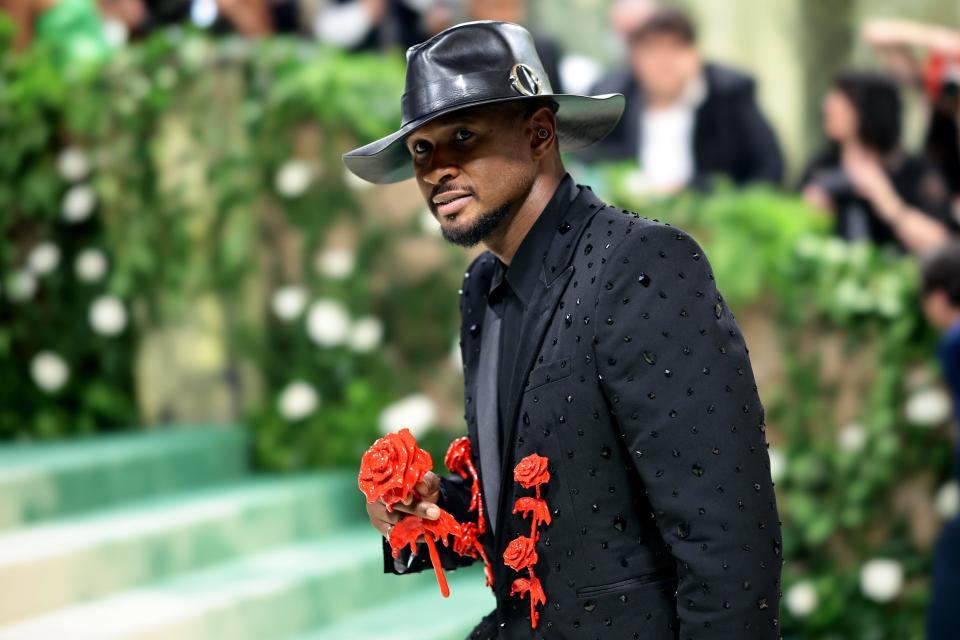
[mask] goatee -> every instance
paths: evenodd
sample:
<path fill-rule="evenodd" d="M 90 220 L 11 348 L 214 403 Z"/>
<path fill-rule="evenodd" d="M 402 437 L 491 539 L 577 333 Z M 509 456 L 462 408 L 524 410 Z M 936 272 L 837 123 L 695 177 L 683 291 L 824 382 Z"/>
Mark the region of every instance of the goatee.
<path fill-rule="evenodd" d="M 513 203 L 508 202 L 479 216 L 475 223 L 462 229 L 451 230 L 445 227 L 441 226 L 442 235 L 448 242 L 466 247 L 472 247 L 488 236 L 509 214 Z"/>

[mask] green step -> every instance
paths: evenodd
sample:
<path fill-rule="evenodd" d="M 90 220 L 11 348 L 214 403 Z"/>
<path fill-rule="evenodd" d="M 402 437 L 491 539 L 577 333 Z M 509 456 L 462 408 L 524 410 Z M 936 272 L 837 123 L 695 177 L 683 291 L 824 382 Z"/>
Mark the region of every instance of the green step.
<path fill-rule="evenodd" d="M 444 600 L 439 593 L 435 580 L 423 587 L 403 590 L 404 595 L 368 610 L 361 611 L 352 616 L 308 634 L 297 636 L 296 640 L 432 640 L 463 640 L 481 619 L 495 608 L 495 599 L 490 589 L 485 586 L 482 569 L 470 567 L 447 573 L 451 596 Z M 401 576 L 400 581 L 408 580 L 411 576 Z"/>
<path fill-rule="evenodd" d="M 247 433 L 238 427 L 205 426 L 188 428 L 168 428 L 122 435 L 94 436 L 58 442 L 14 444 L 0 447 L 0 531 L 53 517 L 81 512 L 139 499 L 218 483 L 238 477 L 247 470 Z"/>
<path fill-rule="evenodd" d="M 157 497 L 134 504 L 35 525 L 0 535 L 0 624 L 6 624 L 78 602 L 114 593 L 119 590 L 242 556 L 280 544 L 306 539 L 358 521 L 364 514 L 362 496 L 353 473 L 331 472 L 297 477 L 252 478 L 232 485 L 207 488 L 191 493 Z"/>
<path fill-rule="evenodd" d="M 432 573 L 413 576 L 396 576 L 382 573 L 381 537 L 367 522 L 304 542 L 281 547 L 235 561 L 122 592 L 111 597 L 66 608 L 1 629 L 0 640 L 101 640 L 108 637 L 112 640 L 279 640 L 349 618 L 361 609 L 397 596 L 399 589 L 421 589 L 434 580 Z M 444 604 L 437 590 L 435 605 Z"/>

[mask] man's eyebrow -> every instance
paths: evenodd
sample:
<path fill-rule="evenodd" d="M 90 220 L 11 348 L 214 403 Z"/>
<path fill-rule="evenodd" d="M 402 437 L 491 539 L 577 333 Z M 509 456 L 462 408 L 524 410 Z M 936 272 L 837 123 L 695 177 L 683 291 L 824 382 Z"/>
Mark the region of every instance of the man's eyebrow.
<path fill-rule="evenodd" d="M 443 116 L 433 121 L 433 124 L 445 128 L 457 125 L 466 124 L 474 124 L 480 119 L 478 115 L 466 114 L 456 114 L 456 116 Z M 418 132 L 413 132 L 403 141 L 408 145 L 422 139 L 422 135 Z"/>

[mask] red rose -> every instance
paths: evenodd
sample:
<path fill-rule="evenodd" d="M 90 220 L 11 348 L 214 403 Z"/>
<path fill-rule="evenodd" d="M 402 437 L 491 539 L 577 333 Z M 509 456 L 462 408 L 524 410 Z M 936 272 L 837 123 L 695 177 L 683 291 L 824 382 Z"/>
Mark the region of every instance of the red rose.
<path fill-rule="evenodd" d="M 371 503 L 381 498 L 388 510 L 392 510 L 393 504 L 400 501 L 412 491 L 413 487 L 432 467 L 432 460 L 429 453 L 419 448 L 414 437 L 407 428 L 403 428 L 397 433 L 388 434 L 375 441 L 362 457 L 357 485 Z"/>
<path fill-rule="evenodd" d="M 518 482 L 525 488 L 529 488 L 541 485 L 549 481 L 550 474 L 547 468 L 548 464 L 548 458 L 534 454 L 530 454 L 521 460 L 514 468 L 514 478 Z"/>
<path fill-rule="evenodd" d="M 453 440 L 448 448 L 445 457 L 445 466 L 452 472 L 456 473 L 466 479 L 470 479 L 472 463 L 471 458 L 471 446 L 469 438 L 465 436 Z"/>
<path fill-rule="evenodd" d="M 521 571 L 527 567 L 531 567 L 537 563 L 538 559 L 533 539 L 526 536 L 519 536 L 511 541 L 503 553 L 503 558 L 506 565 L 517 571 Z"/>

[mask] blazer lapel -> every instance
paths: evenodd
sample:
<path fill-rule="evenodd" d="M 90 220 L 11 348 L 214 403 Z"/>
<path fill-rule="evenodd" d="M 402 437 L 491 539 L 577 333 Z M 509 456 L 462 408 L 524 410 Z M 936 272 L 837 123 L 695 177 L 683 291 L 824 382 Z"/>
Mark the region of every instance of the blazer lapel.
<path fill-rule="evenodd" d="M 506 502 L 513 482 L 513 444 L 516 434 L 517 415 L 523 384 L 528 375 L 560 299 L 575 270 L 571 263 L 574 249 L 580 236 L 591 218 L 604 205 L 588 187 L 581 186 L 579 194 L 570 205 L 562 222 L 555 231 L 548 251 L 542 262 L 539 286 L 535 289 L 526 314 L 517 343 L 519 347 L 508 398 L 500 398 L 500 402 L 508 402 L 507 421 L 504 441 L 500 443 L 501 453 L 501 479 L 496 504 L 488 507 L 496 510 L 498 525 L 495 532 L 495 551 L 502 548 Z"/>

